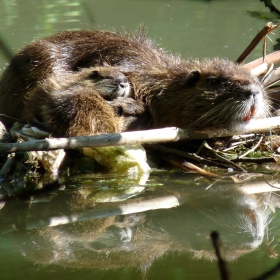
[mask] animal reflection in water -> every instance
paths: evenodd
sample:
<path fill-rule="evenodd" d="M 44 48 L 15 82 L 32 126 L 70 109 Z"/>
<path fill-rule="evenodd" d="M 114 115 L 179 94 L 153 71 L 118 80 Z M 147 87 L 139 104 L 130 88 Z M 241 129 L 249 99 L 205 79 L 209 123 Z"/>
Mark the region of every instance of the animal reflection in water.
<path fill-rule="evenodd" d="M 174 252 L 187 253 L 194 258 L 214 260 L 215 258 L 209 235 L 212 230 L 217 230 L 221 235 L 225 251 L 226 260 L 233 260 L 254 250 L 262 243 L 266 229 L 271 218 L 269 212 L 258 205 L 256 197 L 244 194 L 234 189 L 224 191 L 209 190 L 203 195 L 187 195 L 180 192 L 180 198 L 185 197 L 185 202 L 179 207 L 150 211 L 134 214 L 107 217 L 96 220 L 87 221 L 53 227 L 48 227 L 27 231 L 26 235 L 18 232 L 11 233 L 11 237 L 18 245 L 23 255 L 38 263 L 63 265 L 75 268 L 97 268 L 103 270 L 127 267 L 140 269 L 144 274 L 155 260 Z M 84 205 L 83 209 L 88 207 L 81 197 L 73 197 L 65 204 L 70 205 L 73 211 L 80 210 L 77 205 Z M 60 203 L 57 197 L 48 205 L 48 211 Z M 41 211 L 40 216 L 45 214 Z"/>

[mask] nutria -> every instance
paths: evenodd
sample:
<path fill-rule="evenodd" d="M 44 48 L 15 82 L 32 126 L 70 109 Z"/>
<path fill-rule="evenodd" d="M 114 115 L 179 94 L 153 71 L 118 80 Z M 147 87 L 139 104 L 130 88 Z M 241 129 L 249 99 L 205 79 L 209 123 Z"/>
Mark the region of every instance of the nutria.
<path fill-rule="evenodd" d="M 104 133 L 115 133 L 127 130 L 133 130 L 141 128 L 141 122 L 148 123 L 149 113 L 142 101 L 125 97 L 129 95 L 129 84 L 125 76 L 114 67 L 90 67 L 82 70 L 76 73 L 65 73 L 55 76 L 51 76 L 38 84 L 33 90 L 26 93 L 24 102 L 25 104 L 22 117 L 28 122 L 52 133 L 53 136 L 73 136 L 88 135 Z"/>
<path fill-rule="evenodd" d="M 132 87 L 132 95 L 135 95 L 135 99 L 141 99 L 149 108 L 155 127 L 175 126 L 183 128 L 202 129 L 211 127 L 218 128 L 224 128 L 240 131 L 243 125 L 255 118 L 260 118 L 269 115 L 269 103 L 268 98 L 260 82 L 241 66 L 235 64 L 227 60 L 219 59 L 196 61 L 198 60 L 185 60 L 167 53 L 158 47 L 146 37 L 145 33 L 142 29 L 137 36 L 113 32 L 95 31 L 64 31 L 47 38 L 33 42 L 21 50 L 12 60 L 10 65 L 4 73 L 0 82 L 0 112 L 18 118 L 22 112 L 22 105 L 27 89 L 33 88 L 48 75 L 66 72 L 76 72 L 83 68 L 87 68 L 95 66 L 117 66 L 128 78 Z"/>
<path fill-rule="evenodd" d="M 27 90 L 23 98 L 24 107 L 20 119 L 51 133 L 55 136 L 69 136 L 86 135 L 104 133 L 115 133 L 129 127 L 136 129 L 138 125 L 136 115 L 147 112 L 140 101 L 131 102 L 130 98 L 125 99 L 123 104 L 117 103 L 108 104 L 105 100 L 109 101 L 120 97 L 130 97 L 130 86 L 127 77 L 115 67 L 92 67 L 83 69 L 77 72 L 60 72 L 50 76 L 44 80 L 38 81 L 37 86 L 34 86 L 32 90 Z M 81 104 L 86 107 L 81 111 Z"/>

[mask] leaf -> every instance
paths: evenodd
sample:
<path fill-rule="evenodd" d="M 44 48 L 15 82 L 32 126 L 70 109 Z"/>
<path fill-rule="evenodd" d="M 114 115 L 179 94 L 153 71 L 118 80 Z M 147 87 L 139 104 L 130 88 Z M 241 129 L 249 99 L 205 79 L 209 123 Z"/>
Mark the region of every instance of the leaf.
<path fill-rule="evenodd" d="M 259 1 L 264 2 L 266 7 L 270 7 L 268 8 L 271 9 L 272 1 L 273 0 L 261 0 Z"/>

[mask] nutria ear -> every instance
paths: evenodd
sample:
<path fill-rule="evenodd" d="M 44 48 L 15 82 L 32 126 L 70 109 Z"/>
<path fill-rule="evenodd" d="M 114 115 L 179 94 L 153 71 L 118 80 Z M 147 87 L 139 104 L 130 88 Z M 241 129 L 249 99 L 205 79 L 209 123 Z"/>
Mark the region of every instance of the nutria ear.
<path fill-rule="evenodd" d="M 200 73 L 197 69 L 196 71 L 192 71 L 190 74 L 188 81 L 188 86 L 193 86 L 199 81 L 200 77 Z"/>
<path fill-rule="evenodd" d="M 92 79 L 96 79 L 98 76 L 99 75 L 98 70 L 94 70 L 90 73 L 89 78 Z"/>

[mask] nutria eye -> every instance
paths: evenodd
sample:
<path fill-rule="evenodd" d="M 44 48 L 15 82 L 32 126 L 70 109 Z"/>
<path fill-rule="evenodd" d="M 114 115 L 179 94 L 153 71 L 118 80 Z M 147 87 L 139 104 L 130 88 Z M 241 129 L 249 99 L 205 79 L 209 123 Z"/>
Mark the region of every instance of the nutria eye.
<path fill-rule="evenodd" d="M 208 84 L 212 85 L 216 85 L 220 83 L 221 81 L 219 77 L 211 76 L 207 77 L 206 79 L 208 83 Z"/>
<path fill-rule="evenodd" d="M 99 75 L 99 74 L 97 70 L 95 70 L 91 72 L 89 76 L 90 79 L 96 79 Z"/>
<path fill-rule="evenodd" d="M 192 71 L 190 74 L 190 75 L 186 83 L 187 85 L 191 87 L 193 86 L 199 81 L 200 77 L 200 72 L 198 71 Z"/>

